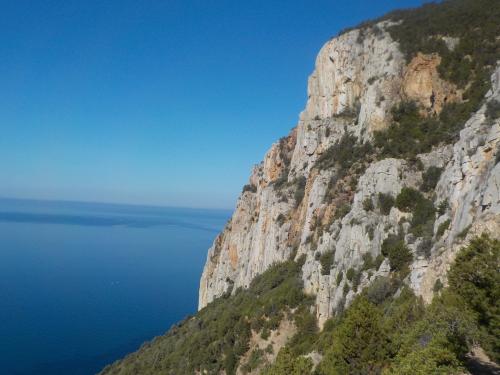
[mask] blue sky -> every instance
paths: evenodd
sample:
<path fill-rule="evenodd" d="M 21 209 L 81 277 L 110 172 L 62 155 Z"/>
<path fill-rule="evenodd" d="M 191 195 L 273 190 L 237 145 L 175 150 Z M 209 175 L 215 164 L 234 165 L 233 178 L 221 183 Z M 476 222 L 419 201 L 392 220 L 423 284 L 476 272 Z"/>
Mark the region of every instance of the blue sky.
<path fill-rule="evenodd" d="M 231 208 L 247 179 L 252 165 L 260 161 L 270 145 L 294 126 L 306 100 L 307 77 L 313 70 L 315 57 L 322 44 L 341 29 L 381 15 L 391 9 L 421 5 L 421 0 L 279 1 L 74 0 L 0 0 L 2 32 L 0 38 L 0 197 L 98 201 L 162 205 Z"/>

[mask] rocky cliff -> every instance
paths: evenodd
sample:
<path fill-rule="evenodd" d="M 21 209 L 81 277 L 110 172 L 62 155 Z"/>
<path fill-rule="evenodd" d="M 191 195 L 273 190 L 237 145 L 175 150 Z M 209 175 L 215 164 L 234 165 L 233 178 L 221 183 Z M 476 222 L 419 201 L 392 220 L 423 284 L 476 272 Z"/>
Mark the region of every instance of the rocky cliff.
<path fill-rule="evenodd" d="M 261 163 L 255 167 L 238 201 L 234 214 L 211 248 L 200 282 L 199 309 L 226 292 L 248 287 L 252 279 L 275 263 L 306 255 L 302 275 L 306 293 L 316 296 L 316 315 L 320 325 L 351 301 L 353 297 L 378 276 L 388 274 L 392 268 L 383 246 L 398 235 L 412 254 L 405 281 L 416 293 L 429 302 L 436 282 L 446 283 L 446 272 L 461 244 L 473 235 L 486 231 L 496 236 L 500 236 L 500 122 L 487 110 L 500 100 L 500 68 L 492 68 L 491 88 L 452 137 L 410 157 L 404 156 L 404 152 L 385 154 L 375 141 L 384 137 L 398 119 L 395 109 L 409 103 L 418 108 L 418 117 L 432 126 L 439 126 L 438 118 L 451 106 L 462 106 L 469 101 L 464 94 L 468 87 L 443 78 L 439 71 L 441 57 L 439 53 L 418 53 L 408 58 L 390 32 L 395 23 L 387 20 L 347 32 L 327 42 L 318 54 L 314 71 L 308 80 L 308 100 L 297 125 L 290 134 L 273 144 Z M 436 209 L 417 231 L 417 213 L 383 202 L 397 199 L 403 190 L 420 191 L 418 195 Z M 451 53 L 460 40 L 436 35 Z"/>
<path fill-rule="evenodd" d="M 287 375 L 378 374 L 390 375 L 498 373 L 500 357 L 500 288 L 500 174 L 500 3 L 496 0 L 447 0 L 406 11 L 398 11 L 339 34 L 321 48 L 308 83 L 308 100 L 295 129 L 271 146 L 261 163 L 255 167 L 238 200 L 234 214 L 210 248 L 200 283 L 198 312 L 121 360 L 105 368 L 101 374 L 237 374 Z"/>

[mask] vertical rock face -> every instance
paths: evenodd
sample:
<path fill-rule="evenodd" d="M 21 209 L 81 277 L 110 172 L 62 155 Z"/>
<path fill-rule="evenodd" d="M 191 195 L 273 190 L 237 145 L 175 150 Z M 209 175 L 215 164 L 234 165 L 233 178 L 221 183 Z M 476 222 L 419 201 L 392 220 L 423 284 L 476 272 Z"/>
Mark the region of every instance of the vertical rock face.
<path fill-rule="evenodd" d="M 409 64 L 404 76 L 403 83 L 403 92 L 407 100 L 413 100 L 420 104 L 427 112 L 426 114 L 439 114 L 446 103 L 461 101 L 461 93 L 454 85 L 443 80 L 439 76 L 437 68 L 441 62 L 441 58 L 437 54 L 427 55 L 420 53 Z"/>
<path fill-rule="evenodd" d="M 199 309 L 218 297 L 239 287 L 247 287 L 255 276 L 263 272 L 273 263 L 304 255 L 303 278 L 306 292 L 316 295 L 316 312 L 320 324 L 351 300 L 364 287 L 377 277 L 389 273 L 388 260 L 383 260 L 375 269 L 363 270 L 363 265 L 367 258 L 376 259 L 380 254 L 384 239 L 409 225 L 410 213 L 403 213 L 393 206 L 387 213 L 379 209 L 378 194 L 396 197 L 404 186 L 418 188 L 422 182 L 422 172 L 402 159 L 367 160 L 358 174 L 342 173 L 338 166 L 316 167 L 326 162 L 333 146 L 351 136 L 362 142 L 371 140 L 375 131 L 388 127 L 392 120 L 391 109 L 402 100 L 414 100 L 431 116 L 440 112 L 446 102 L 462 100 L 461 94 L 454 85 L 440 79 L 436 70 L 441 58 L 435 55 L 419 55 L 408 64 L 387 31 L 388 23 L 384 22 L 363 30 L 353 30 L 327 42 L 317 56 L 315 69 L 309 79 L 307 103 L 296 128 L 286 137 L 273 144 L 262 163 L 255 167 L 239 199 L 233 216 L 210 249 L 200 284 Z M 405 238 L 414 258 L 407 281 L 416 293 L 430 299 L 435 281 L 439 278 L 445 282 L 446 271 L 460 244 L 472 234 L 488 230 L 493 234 L 500 234 L 500 205 L 499 122 L 486 122 L 486 103 L 466 124 L 456 144 L 439 147 L 419 157 L 425 168 L 432 166 L 443 168 L 436 190 L 436 202 L 448 200 L 448 207 L 434 222 L 434 242 L 425 256 L 421 254 L 422 242 L 408 233 Z M 485 101 L 500 100 L 500 70 L 493 76 L 493 87 Z M 356 270 L 357 288 L 346 289 L 348 269 Z M 440 225 L 449 219 L 450 225 L 437 239 L 436 233 Z M 322 265 L 322 254 L 334 253 L 332 262 Z M 464 237 L 464 230 L 470 226 L 469 234 Z"/>

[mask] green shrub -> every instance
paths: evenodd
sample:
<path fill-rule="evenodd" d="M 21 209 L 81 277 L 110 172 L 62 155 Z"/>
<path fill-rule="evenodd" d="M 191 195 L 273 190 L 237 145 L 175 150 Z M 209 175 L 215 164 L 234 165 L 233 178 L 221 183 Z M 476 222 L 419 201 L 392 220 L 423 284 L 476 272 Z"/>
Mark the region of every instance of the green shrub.
<path fill-rule="evenodd" d="M 424 198 L 421 193 L 414 189 L 413 188 L 403 187 L 399 194 L 396 198 L 396 207 L 401 211 L 406 212 L 410 212 L 414 210 Z"/>
<path fill-rule="evenodd" d="M 417 247 L 417 251 L 419 255 L 422 255 L 428 258 L 430 257 L 433 244 L 432 237 L 424 237 Z"/>
<path fill-rule="evenodd" d="M 486 116 L 488 119 L 492 120 L 496 119 L 500 117 L 500 102 L 497 100 L 492 100 L 488 102 L 487 101 Z"/>
<path fill-rule="evenodd" d="M 447 219 L 449 220 L 447 220 L 439 225 L 436 234 L 436 238 L 438 238 L 439 239 L 445 232 L 449 227 L 451 222 L 451 220 Z"/>
<path fill-rule="evenodd" d="M 393 197 L 389 194 L 380 193 L 379 192 L 378 197 L 380 212 L 384 215 L 388 215 L 395 202 Z"/>
<path fill-rule="evenodd" d="M 445 214 L 449 207 L 449 204 L 447 199 L 445 199 L 439 203 L 437 211 L 439 215 L 440 216 L 444 214 Z"/>
<path fill-rule="evenodd" d="M 334 167 L 338 168 L 338 177 L 340 178 L 344 177 L 355 162 L 365 159 L 367 154 L 371 154 L 372 152 L 371 144 L 367 143 L 362 144 L 358 143 L 357 137 L 347 132 L 346 132 L 339 141 L 326 150 L 317 160 L 313 168 L 320 170 L 330 169 Z"/>
<path fill-rule="evenodd" d="M 288 184 L 288 172 L 286 173 L 282 173 L 280 177 L 279 177 L 272 183 L 275 190 L 279 190 L 287 186 Z"/>
<path fill-rule="evenodd" d="M 348 279 L 351 283 L 352 281 L 353 280 L 356 273 L 355 269 L 351 267 L 347 270 L 346 275 L 347 281 Z"/>
<path fill-rule="evenodd" d="M 380 254 L 375 258 L 374 265 L 375 270 L 378 270 L 383 262 L 385 258 L 384 257 L 382 254 Z"/>
<path fill-rule="evenodd" d="M 309 306 L 302 306 L 297 309 L 297 311 L 293 314 L 295 326 L 297 327 L 297 331 L 293 337 L 288 341 L 287 346 L 296 357 L 309 353 L 311 348 L 317 340 L 318 336 L 318 328 L 315 314 L 311 313 Z"/>
<path fill-rule="evenodd" d="M 379 310 L 364 297 L 358 297 L 353 303 L 347 311 L 345 317 L 342 321 L 334 330 L 332 334 L 333 339 L 330 344 L 318 369 L 319 374 L 359 374 L 380 373 L 384 365 L 387 354 L 387 335 L 383 325 L 383 316 Z"/>
<path fill-rule="evenodd" d="M 311 359 L 302 356 L 296 357 L 286 346 L 280 350 L 276 359 L 275 363 L 265 368 L 261 373 L 261 375 L 306 375 L 310 374 L 313 365 Z"/>
<path fill-rule="evenodd" d="M 404 187 L 396 199 L 396 205 L 401 211 L 408 212 L 412 212 L 412 219 L 410 225 L 410 232 L 418 237 L 430 237 L 433 233 L 433 227 L 435 219 L 435 208 L 431 201 L 427 199 L 418 191 L 412 188 Z"/>
<path fill-rule="evenodd" d="M 242 193 L 248 192 L 255 193 L 257 191 L 257 187 L 255 185 L 251 184 L 247 184 L 243 186 Z"/>
<path fill-rule="evenodd" d="M 363 254 L 362 258 L 363 260 L 363 264 L 361 269 L 364 271 L 367 270 L 374 268 L 375 264 L 372 256 L 370 252 Z"/>
<path fill-rule="evenodd" d="M 423 181 L 421 186 L 421 190 L 425 192 L 428 192 L 432 190 L 436 187 L 437 183 L 438 182 L 442 172 L 442 168 L 431 166 L 423 173 L 422 177 Z"/>
<path fill-rule="evenodd" d="M 433 292 L 436 293 L 442 290 L 444 286 L 440 279 L 438 278 L 435 282 L 435 283 L 433 287 Z"/>
<path fill-rule="evenodd" d="M 296 207 L 298 207 L 302 201 L 304 197 L 305 193 L 306 179 L 304 176 L 300 176 L 295 180 L 293 184 L 295 187 L 294 198 Z"/>
<path fill-rule="evenodd" d="M 350 204 L 346 203 L 345 203 L 337 207 L 334 215 L 334 219 L 336 220 L 341 219 L 347 215 L 350 212 L 351 208 Z"/>
<path fill-rule="evenodd" d="M 324 275 L 329 275 L 330 273 L 331 268 L 333 264 L 335 255 L 335 251 L 331 250 L 326 252 L 322 254 L 320 258 L 321 270 L 321 274 Z"/>
<path fill-rule="evenodd" d="M 356 270 L 354 275 L 352 279 L 352 287 L 354 292 L 357 292 L 360 282 L 361 282 L 362 272 L 361 270 Z"/>
<path fill-rule="evenodd" d="M 373 226 L 369 226 L 367 229 L 367 231 L 368 237 L 370 241 L 373 241 L 374 237 L 374 231 L 375 231 Z"/>
<path fill-rule="evenodd" d="M 363 202 L 363 209 L 368 212 L 373 210 L 374 208 L 373 202 L 371 198 L 366 198 Z"/>
<path fill-rule="evenodd" d="M 241 368 L 242 372 L 246 374 L 256 369 L 262 364 L 264 351 L 258 348 L 253 350 L 252 351 L 247 361 Z"/>
<path fill-rule="evenodd" d="M 343 287 L 343 295 L 344 297 L 349 293 L 350 289 L 350 285 L 347 283 L 345 283 Z"/>
<path fill-rule="evenodd" d="M 453 294 L 443 291 L 439 296 L 435 297 L 432 304 L 426 309 L 425 314 L 406 330 L 401 335 L 397 354 L 391 365 L 390 369 L 387 373 L 393 375 L 403 374 L 407 375 L 414 374 L 422 375 L 431 374 L 456 374 L 463 371 L 460 360 L 464 358 L 467 351 L 472 347 L 472 343 L 477 339 L 477 329 L 474 323 L 473 313 L 465 307 L 462 300 Z"/>
<path fill-rule="evenodd" d="M 276 222 L 280 225 L 278 226 L 282 226 L 286 220 L 285 214 L 284 216 L 281 212 L 277 217 L 276 220 Z"/>
<path fill-rule="evenodd" d="M 416 157 L 417 154 L 430 151 L 432 145 L 439 143 L 437 135 L 433 134 L 432 130 L 439 126 L 434 118 L 422 118 L 419 112 L 417 105 L 413 102 L 402 102 L 393 108 L 392 113 L 394 122 L 386 130 L 380 131 L 374 133 L 374 143 L 383 157 L 391 157 L 411 159 Z"/>
<path fill-rule="evenodd" d="M 500 321 L 500 241 L 491 239 L 487 235 L 475 239 L 457 255 L 455 262 L 448 275 L 448 281 L 450 290 L 463 298 L 464 303 L 472 309 L 477 315 L 477 322 L 482 332 L 482 346 L 495 361 L 500 361 L 500 337 L 499 333 Z"/>
<path fill-rule="evenodd" d="M 406 246 L 403 239 L 399 236 L 395 235 L 389 235 L 387 239 L 385 239 L 382 245 L 382 254 L 389 259 L 391 270 L 396 271 L 400 271 L 405 269 L 412 260 L 413 258 L 412 254 Z"/>
<path fill-rule="evenodd" d="M 418 237 L 432 237 L 434 228 L 435 214 L 435 207 L 431 201 L 421 196 L 421 199 L 417 203 L 413 210 L 412 214 L 412 218 L 409 231 Z"/>
<path fill-rule="evenodd" d="M 344 272 L 340 271 L 337 276 L 336 281 L 336 285 L 339 286 L 343 278 L 343 273 Z"/>
<path fill-rule="evenodd" d="M 378 305 L 385 301 L 388 297 L 395 293 L 394 284 L 389 277 L 383 277 L 379 276 L 373 281 L 369 287 L 365 289 L 363 293 L 365 294 L 367 299 L 372 303 Z"/>

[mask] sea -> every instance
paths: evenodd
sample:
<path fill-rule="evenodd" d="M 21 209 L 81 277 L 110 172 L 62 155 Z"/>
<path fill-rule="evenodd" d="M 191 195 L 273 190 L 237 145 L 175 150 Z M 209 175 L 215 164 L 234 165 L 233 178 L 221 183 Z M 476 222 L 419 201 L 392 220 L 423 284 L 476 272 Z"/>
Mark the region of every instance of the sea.
<path fill-rule="evenodd" d="M 106 365 L 139 348 L 142 343 L 166 332 L 172 324 L 196 312 L 199 280 L 209 247 L 232 213 L 226 210 L 153 207 L 95 203 L 0 199 L 0 373 L 7 375 L 55 375 L 59 374 L 86 375 L 97 373 Z"/>

